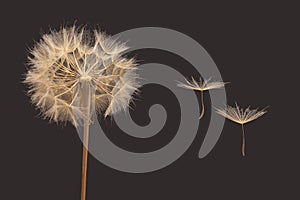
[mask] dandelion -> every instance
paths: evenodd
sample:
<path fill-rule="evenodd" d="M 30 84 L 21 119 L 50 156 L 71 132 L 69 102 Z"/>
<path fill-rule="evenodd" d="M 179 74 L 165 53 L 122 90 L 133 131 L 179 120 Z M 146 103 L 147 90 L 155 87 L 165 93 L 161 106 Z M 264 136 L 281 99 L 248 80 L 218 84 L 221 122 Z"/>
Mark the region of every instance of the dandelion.
<path fill-rule="evenodd" d="M 84 28 L 79 29 L 74 26 L 69 28 L 62 28 L 58 31 L 51 31 L 51 33 L 43 35 L 41 40 L 30 51 L 29 62 L 28 64 L 29 68 L 24 82 L 29 85 L 29 93 L 31 100 L 41 112 L 43 116 L 51 121 L 58 122 L 71 122 L 76 128 L 84 126 L 82 165 L 82 186 L 81 199 L 86 200 L 86 184 L 88 145 L 89 126 L 93 109 L 105 116 L 112 115 L 119 111 L 126 109 L 132 99 L 132 94 L 137 91 L 139 85 L 137 81 L 136 66 L 135 60 L 120 56 L 128 47 L 124 44 L 116 41 L 112 39 L 104 33 L 96 30 L 91 32 Z"/>
<path fill-rule="evenodd" d="M 242 128 L 242 155 L 245 156 L 245 139 L 244 124 L 245 124 L 254 120 L 260 117 L 266 113 L 267 111 L 264 109 L 259 111 L 258 109 L 250 109 L 250 106 L 244 110 L 244 109 L 239 107 L 236 102 L 236 107 L 226 106 L 226 108 L 224 109 L 216 109 L 216 112 L 221 115 L 230 120 L 239 124 L 241 124 Z"/>
<path fill-rule="evenodd" d="M 207 79 L 202 79 L 201 77 L 198 83 L 192 76 L 192 81 L 189 81 L 185 79 L 186 83 L 187 84 L 181 83 L 180 82 L 176 85 L 179 87 L 183 87 L 182 88 L 194 90 L 202 92 L 201 93 L 201 100 L 202 108 L 201 113 L 199 119 L 200 119 L 203 117 L 205 108 L 204 107 L 204 102 L 203 93 L 208 90 L 222 88 L 226 83 L 220 81 L 210 82 L 211 78 Z"/>

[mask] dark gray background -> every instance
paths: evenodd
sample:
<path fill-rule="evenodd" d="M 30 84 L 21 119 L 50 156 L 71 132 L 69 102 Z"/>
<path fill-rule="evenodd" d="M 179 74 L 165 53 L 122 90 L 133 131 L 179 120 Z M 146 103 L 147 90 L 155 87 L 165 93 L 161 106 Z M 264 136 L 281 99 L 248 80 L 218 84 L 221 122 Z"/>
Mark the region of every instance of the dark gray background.
<path fill-rule="evenodd" d="M 153 26 L 169 28 L 185 33 L 200 43 L 208 52 L 217 64 L 224 80 L 232 83 L 226 87 L 228 103 L 232 105 L 236 99 L 242 106 L 253 105 L 253 107 L 271 105 L 266 116 L 246 126 L 247 158 L 241 158 L 241 127 L 233 123 L 226 121 L 221 137 L 212 152 L 202 160 L 198 159 L 198 152 L 208 125 L 209 112 L 200 124 L 196 139 L 187 152 L 173 164 L 161 170 L 145 174 L 130 174 L 116 171 L 105 166 L 90 156 L 88 171 L 88 199 L 244 199 L 299 199 L 298 191 L 299 164 L 299 131 L 297 126 L 298 98 L 298 79 L 296 71 L 299 67 L 299 11 L 296 5 L 275 3 L 271 1 L 244 3 L 240 1 L 192 5 L 186 1 L 179 3 L 172 1 L 168 3 L 151 1 L 130 3 L 126 1 L 98 1 L 92 2 L 82 1 L 58 2 L 50 1 L 31 3 L 27 1 L 22 4 L 11 2 L 2 5 L 1 20 L 1 86 L 2 124 L 1 145 L 1 198 L 6 199 L 60 199 L 69 200 L 80 199 L 81 154 L 82 146 L 75 129 L 69 124 L 65 127 L 50 123 L 41 119 L 25 94 L 26 87 L 21 82 L 24 73 L 28 47 L 33 47 L 33 40 L 39 40 L 41 34 L 48 32 L 49 27 L 59 28 L 61 24 L 72 24 L 76 20 L 78 25 L 87 24 L 89 28 L 98 25 L 109 34 L 115 34 L 128 29 L 146 26 Z M 109 119 L 102 122 L 109 138 L 122 148 L 137 152 L 146 152 L 159 148 L 172 139 L 176 131 L 178 103 L 171 92 L 157 85 L 150 85 L 144 88 L 132 116 L 139 125 L 146 125 L 149 121 L 145 108 L 154 103 L 166 104 L 169 115 L 166 127 L 154 137 L 145 140 L 131 138 L 120 131 Z M 131 53 L 144 63 L 157 62 L 169 65 L 187 76 L 198 75 L 186 61 L 173 54 L 157 50 L 142 50 Z M 209 103 L 209 98 L 206 94 L 205 100 Z M 211 107 L 207 102 L 207 110 Z M 162 95 L 167 100 L 161 100 Z"/>

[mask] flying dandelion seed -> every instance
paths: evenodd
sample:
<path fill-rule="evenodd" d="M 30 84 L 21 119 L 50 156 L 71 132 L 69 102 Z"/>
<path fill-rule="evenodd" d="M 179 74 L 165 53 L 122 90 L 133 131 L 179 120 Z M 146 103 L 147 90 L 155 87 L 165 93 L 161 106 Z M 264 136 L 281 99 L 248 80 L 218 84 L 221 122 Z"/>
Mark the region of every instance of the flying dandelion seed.
<path fill-rule="evenodd" d="M 242 128 L 242 155 L 245 156 L 245 139 L 244 124 L 245 124 L 254 120 L 260 117 L 266 113 L 267 112 L 265 109 L 258 111 L 260 110 L 256 109 L 251 110 L 250 107 L 249 107 L 244 110 L 244 109 L 239 107 L 236 102 L 236 107 L 232 107 L 227 105 L 225 109 L 216 109 L 216 112 L 221 115 L 230 120 L 239 124 L 241 124 Z"/>
<path fill-rule="evenodd" d="M 201 113 L 199 119 L 201 119 L 204 115 L 204 110 L 205 110 L 204 106 L 204 102 L 203 93 L 208 90 L 222 88 L 226 83 L 220 81 L 210 82 L 211 78 L 207 79 L 202 79 L 201 77 L 198 83 L 192 76 L 192 81 L 185 80 L 186 82 L 186 84 L 178 82 L 177 86 L 180 87 L 187 89 L 196 90 L 201 92 L 201 100 L 202 108 Z"/>
<path fill-rule="evenodd" d="M 82 186 L 81 199 L 86 200 L 86 180 L 87 166 L 89 126 L 91 122 L 91 114 L 94 109 L 105 116 L 112 115 L 119 111 L 126 109 L 132 99 L 132 94 L 137 91 L 139 85 L 137 81 L 136 66 L 135 60 L 121 57 L 121 55 L 128 47 L 124 44 L 113 40 L 105 34 L 96 30 L 92 33 L 84 28 L 79 29 L 74 26 L 69 28 L 63 28 L 58 31 L 53 31 L 49 34 L 43 35 L 41 39 L 30 52 L 29 63 L 29 69 L 24 82 L 30 86 L 28 92 L 31 96 L 31 100 L 41 112 L 43 116 L 51 121 L 58 122 L 71 122 L 75 127 L 84 126 L 82 166 Z"/>

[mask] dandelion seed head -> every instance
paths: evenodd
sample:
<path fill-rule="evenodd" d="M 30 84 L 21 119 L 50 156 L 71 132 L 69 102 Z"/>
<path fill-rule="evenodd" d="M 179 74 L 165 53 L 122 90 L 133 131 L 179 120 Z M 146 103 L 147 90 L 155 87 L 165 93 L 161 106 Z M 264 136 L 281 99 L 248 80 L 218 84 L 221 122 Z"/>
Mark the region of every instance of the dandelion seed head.
<path fill-rule="evenodd" d="M 55 122 L 64 121 L 69 121 L 77 127 L 79 119 L 85 118 L 84 113 L 80 107 L 76 105 L 75 101 L 79 94 L 81 83 L 87 82 L 90 87 L 94 89 L 95 93 L 91 101 L 94 101 L 95 109 L 99 112 L 103 112 L 104 116 L 112 115 L 119 111 L 126 109 L 130 102 L 132 94 L 137 91 L 139 86 L 135 60 L 126 58 L 120 55 L 129 48 L 125 44 L 112 39 L 104 33 L 96 30 L 92 33 L 84 28 L 79 29 L 74 26 L 69 28 L 63 28 L 58 31 L 53 31 L 49 34 L 43 35 L 40 41 L 36 43 L 34 47 L 30 52 L 28 63 L 29 68 L 24 82 L 29 85 L 29 92 L 32 102 L 40 109 L 43 116 Z"/>
<path fill-rule="evenodd" d="M 207 79 L 200 78 L 199 81 L 196 81 L 192 76 L 192 80 L 190 81 L 189 81 L 185 79 L 186 83 L 178 83 L 177 86 L 180 87 L 187 89 L 202 91 L 210 90 L 212 89 L 216 89 L 224 87 L 225 83 L 221 81 L 211 81 L 211 78 Z"/>
<path fill-rule="evenodd" d="M 227 105 L 225 109 L 216 109 L 216 112 L 221 115 L 230 120 L 240 124 L 244 124 L 252 121 L 260 117 L 266 113 L 267 111 L 264 109 L 259 111 L 258 109 L 250 109 L 250 107 L 249 107 L 245 109 L 239 107 L 236 102 L 235 108 L 228 105 Z"/>

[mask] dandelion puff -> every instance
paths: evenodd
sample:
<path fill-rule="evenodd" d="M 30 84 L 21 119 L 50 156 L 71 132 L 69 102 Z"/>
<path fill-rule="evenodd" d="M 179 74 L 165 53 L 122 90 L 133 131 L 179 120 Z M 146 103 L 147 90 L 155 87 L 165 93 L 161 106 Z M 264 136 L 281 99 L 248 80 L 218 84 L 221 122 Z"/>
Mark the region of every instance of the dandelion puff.
<path fill-rule="evenodd" d="M 245 156 L 245 137 L 244 124 L 248 123 L 260 117 L 266 113 L 266 108 L 259 111 L 258 109 L 250 109 L 250 105 L 248 108 L 244 109 L 239 107 L 236 102 L 235 108 L 227 105 L 225 109 L 216 109 L 216 112 L 221 115 L 230 120 L 239 124 L 241 124 L 242 128 L 242 155 Z"/>
<path fill-rule="evenodd" d="M 84 127 L 82 166 L 82 185 L 81 200 L 86 199 L 86 181 L 88 146 L 88 138 L 89 126 L 91 122 L 91 115 L 94 109 L 99 113 L 105 116 L 112 115 L 127 108 L 131 100 L 132 94 L 136 92 L 139 86 L 135 60 L 122 57 L 121 54 L 129 48 L 123 43 L 112 39 L 105 34 L 97 30 L 91 32 L 83 28 L 79 29 L 74 26 L 67 28 L 63 27 L 59 30 L 43 35 L 40 41 L 36 43 L 30 53 L 28 60 L 29 69 L 27 73 L 24 81 L 29 87 L 28 93 L 31 97 L 31 100 L 41 112 L 43 116 L 51 121 L 58 122 L 71 122 L 77 129 L 80 125 Z"/>
<path fill-rule="evenodd" d="M 211 79 L 212 78 L 206 79 L 200 78 L 198 83 L 192 76 L 192 80 L 190 81 L 189 81 L 185 79 L 186 83 L 182 83 L 180 82 L 176 85 L 179 87 L 181 87 L 187 89 L 199 91 L 201 92 L 201 102 L 202 106 L 200 115 L 199 119 L 201 119 L 204 115 L 204 110 L 205 110 L 204 106 L 204 102 L 203 93 L 208 90 L 222 88 L 226 84 L 225 82 L 217 81 L 212 82 Z"/>

